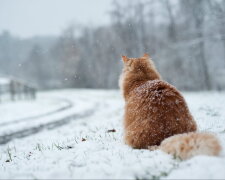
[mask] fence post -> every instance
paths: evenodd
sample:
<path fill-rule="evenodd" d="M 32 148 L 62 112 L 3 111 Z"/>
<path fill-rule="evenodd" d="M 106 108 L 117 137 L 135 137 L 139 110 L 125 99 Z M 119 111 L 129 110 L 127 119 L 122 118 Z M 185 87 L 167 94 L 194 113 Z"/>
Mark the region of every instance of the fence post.
<path fill-rule="evenodd" d="M 23 83 L 23 87 L 24 99 L 29 99 L 28 85 L 24 84 Z"/>
<path fill-rule="evenodd" d="M 0 104 L 1 102 L 1 98 L 2 90 L 1 92 L 2 86 L 0 84 Z"/>
<path fill-rule="evenodd" d="M 30 87 L 31 93 L 31 95 L 33 100 L 36 99 L 36 89 L 32 87 L 31 89 Z"/>
<path fill-rule="evenodd" d="M 10 80 L 10 90 L 11 100 L 14 101 L 15 99 L 15 84 L 13 80 Z"/>

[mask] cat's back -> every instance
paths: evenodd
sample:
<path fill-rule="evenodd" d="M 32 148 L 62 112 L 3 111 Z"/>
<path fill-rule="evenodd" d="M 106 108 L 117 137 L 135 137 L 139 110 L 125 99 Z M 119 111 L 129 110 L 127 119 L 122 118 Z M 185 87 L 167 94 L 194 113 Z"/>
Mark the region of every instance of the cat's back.
<path fill-rule="evenodd" d="M 164 99 L 169 97 L 168 101 L 171 97 L 172 99 L 174 98 L 179 99 L 179 98 L 183 99 L 182 95 L 179 92 L 175 87 L 164 81 L 160 80 L 150 80 L 152 81 L 147 81 L 134 89 L 134 90 L 131 94 L 131 96 L 140 100 L 139 98 L 144 99 L 150 100 L 150 102 L 161 103 L 166 102 L 164 101 L 168 99 Z"/>
<path fill-rule="evenodd" d="M 130 103 L 134 108 L 139 110 L 139 112 L 147 111 L 150 112 L 155 113 L 160 110 L 160 114 L 163 114 L 171 112 L 175 113 L 177 111 L 185 111 L 187 110 L 187 106 L 185 101 L 183 97 L 175 87 L 164 81 L 160 80 L 151 80 L 153 81 L 148 81 L 135 88 L 131 94 L 129 100 Z"/>
<path fill-rule="evenodd" d="M 132 122 L 145 122 L 153 129 L 163 129 L 163 131 L 158 131 L 158 135 L 162 138 L 168 137 L 172 135 L 186 132 L 195 131 L 196 127 L 195 123 L 186 103 L 183 97 L 175 87 L 164 81 L 160 80 L 154 80 L 152 81 L 148 81 L 135 88 L 132 92 L 130 97 L 126 103 L 126 118 L 129 119 L 126 124 L 128 125 Z"/>

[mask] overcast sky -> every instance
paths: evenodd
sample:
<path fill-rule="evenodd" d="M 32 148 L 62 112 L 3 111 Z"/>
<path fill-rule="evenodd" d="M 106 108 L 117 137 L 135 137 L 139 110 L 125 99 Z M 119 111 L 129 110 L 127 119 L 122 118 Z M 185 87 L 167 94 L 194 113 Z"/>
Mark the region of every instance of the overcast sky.
<path fill-rule="evenodd" d="M 105 24 L 109 22 L 109 17 L 107 13 L 110 10 L 111 0 L 0 0 L 0 33 L 4 30 L 9 30 L 12 34 L 21 36 L 22 37 L 29 37 L 37 35 L 56 35 L 60 33 L 66 26 L 73 23 L 90 24 L 94 26 Z"/>

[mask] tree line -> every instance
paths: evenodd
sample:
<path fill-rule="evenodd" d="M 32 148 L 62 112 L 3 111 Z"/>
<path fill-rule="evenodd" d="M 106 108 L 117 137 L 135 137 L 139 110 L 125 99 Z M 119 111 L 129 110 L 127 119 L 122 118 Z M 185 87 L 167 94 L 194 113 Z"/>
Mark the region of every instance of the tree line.
<path fill-rule="evenodd" d="M 137 57 L 149 52 L 160 72 L 165 80 L 183 90 L 221 90 L 225 89 L 225 0 L 128 0 L 121 1 L 114 0 L 109 14 L 110 18 L 110 24 L 99 27 L 93 27 L 86 25 L 70 25 L 63 31 L 59 37 L 39 37 L 27 39 L 21 39 L 17 37 L 13 37 L 10 33 L 5 32 L 0 35 L 0 74 L 15 76 L 24 79 L 34 84 L 41 89 L 62 88 L 104 88 L 109 89 L 118 87 L 118 80 L 122 66 L 121 55 L 126 55 L 132 57 Z"/>

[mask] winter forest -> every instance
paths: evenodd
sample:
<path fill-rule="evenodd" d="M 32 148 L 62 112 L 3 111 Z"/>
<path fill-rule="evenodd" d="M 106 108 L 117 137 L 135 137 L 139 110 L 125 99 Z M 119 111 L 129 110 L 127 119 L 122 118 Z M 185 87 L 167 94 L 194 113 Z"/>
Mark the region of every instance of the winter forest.
<path fill-rule="evenodd" d="M 113 89 L 118 88 L 118 80 L 122 67 L 121 55 L 126 55 L 130 57 L 137 57 L 141 56 L 145 53 L 149 53 L 154 61 L 160 72 L 165 80 L 182 90 L 189 90 L 193 91 L 206 90 L 225 90 L 225 0 L 146 0 L 142 1 L 128 0 L 124 1 L 114 0 L 111 3 L 111 7 L 107 14 L 110 18 L 110 24 L 95 27 L 74 22 L 68 25 L 61 33 L 59 37 L 53 36 L 38 36 L 31 38 L 20 38 L 7 31 L 0 33 L 0 74 L 4 76 L 16 77 L 32 84 L 39 89 L 68 88 L 90 88 Z"/>

